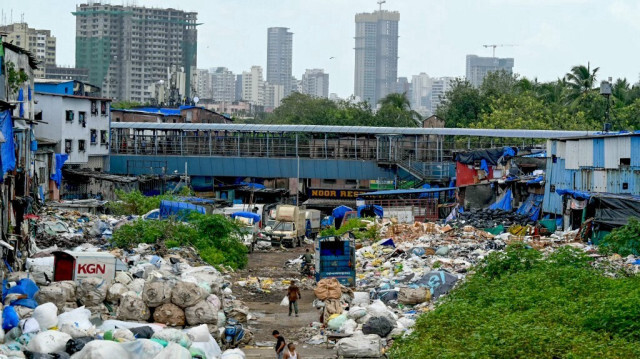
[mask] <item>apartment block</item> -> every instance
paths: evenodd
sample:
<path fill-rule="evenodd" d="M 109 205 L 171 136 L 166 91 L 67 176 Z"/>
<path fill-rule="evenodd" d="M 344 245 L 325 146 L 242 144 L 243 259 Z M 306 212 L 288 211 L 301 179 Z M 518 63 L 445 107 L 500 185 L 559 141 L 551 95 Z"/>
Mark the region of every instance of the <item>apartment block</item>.
<path fill-rule="evenodd" d="M 46 30 L 30 28 L 27 23 L 15 23 L 10 25 L 0 26 L 0 32 L 7 33 L 4 41 L 11 43 L 24 49 L 32 53 L 40 63 L 34 72 L 34 76 L 38 78 L 44 77 L 44 66 L 56 66 L 56 38 L 52 36 L 50 30 Z"/>
<path fill-rule="evenodd" d="M 325 73 L 323 69 L 307 69 L 302 77 L 302 93 L 310 95 L 316 97 L 328 98 L 329 94 L 329 74 Z"/>
<path fill-rule="evenodd" d="M 196 90 L 195 78 L 197 62 L 197 13 L 178 10 L 125 5 L 114 5 L 96 2 L 78 5 L 72 14 L 76 17 L 76 67 L 89 69 L 91 83 L 101 87 L 105 97 L 131 101 L 146 102 L 153 98 L 155 85 L 158 81 L 166 81 L 168 71 L 173 65 L 182 68 L 186 75 L 185 88 L 180 97 L 191 98 Z"/>

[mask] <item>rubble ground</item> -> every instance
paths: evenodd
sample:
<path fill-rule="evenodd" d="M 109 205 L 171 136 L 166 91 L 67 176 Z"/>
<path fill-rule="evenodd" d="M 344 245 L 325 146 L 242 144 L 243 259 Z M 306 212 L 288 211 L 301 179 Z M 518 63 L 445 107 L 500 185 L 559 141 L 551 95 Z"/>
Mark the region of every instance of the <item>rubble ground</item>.
<path fill-rule="evenodd" d="M 248 358 L 261 357 L 273 357 L 273 347 L 274 339 L 271 333 L 274 329 L 278 329 L 288 342 L 292 341 L 298 343 L 298 350 L 304 358 L 316 358 L 335 357 L 335 350 L 331 347 L 327 349 L 326 344 L 318 345 L 308 345 L 303 342 L 310 337 L 307 330 L 312 322 L 318 321 L 318 312 L 312 305 L 315 298 L 314 292 L 310 286 L 301 286 L 301 298 L 299 302 L 300 317 L 288 317 L 288 307 L 280 306 L 280 302 L 286 293 L 286 290 L 270 290 L 266 292 L 256 292 L 240 286 L 233 285 L 234 295 L 248 306 L 252 315 L 256 315 L 258 319 L 250 321 L 249 327 L 254 334 L 254 342 L 260 344 L 272 343 L 267 347 L 261 347 L 255 346 L 242 348 Z M 246 269 L 235 272 L 232 276 L 234 282 L 242 281 L 249 277 L 271 278 L 275 282 L 293 278 L 298 279 L 302 278 L 298 270 L 283 267 L 286 261 L 297 258 L 304 253 L 306 248 L 311 249 L 312 245 L 305 247 L 294 248 L 285 250 L 275 249 L 250 253 L 248 265 Z"/>

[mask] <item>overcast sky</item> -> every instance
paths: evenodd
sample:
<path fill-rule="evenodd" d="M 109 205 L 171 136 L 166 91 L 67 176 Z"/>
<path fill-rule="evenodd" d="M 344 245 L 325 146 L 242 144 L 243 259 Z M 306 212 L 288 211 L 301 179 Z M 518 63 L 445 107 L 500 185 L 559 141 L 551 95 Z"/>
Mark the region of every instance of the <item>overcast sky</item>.
<path fill-rule="evenodd" d="M 400 11 L 398 76 L 408 76 L 425 72 L 432 76 L 463 76 L 465 72 L 465 54 L 491 56 L 491 49 L 482 48 L 482 44 L 515 44 L 519 46 L 496 48 L 496 55 L 500 57 L 515 57 L 515 73 L 542 81 L 553 80 L 565 74 L 573 65 L 590 63 L 600 67 L 600 79 L 608 77 L 626 77 L 631 82 L 637 82 L 640 71 L 640 0 L 388 0 L 383 9 Z M 266 66 L 267 27 L 276 26 L 289 27 L 293 33 L 293 73 L 299 79 L 306 68 L 324 68 L 330 75 L 330 90 L 345 98 L 353 93 L 355 13 L 377 10 L 376 0 L 139 0 L 127 2 L 154 7 L 169 7 L 199 12 L 198 55 L 198 68 L 225 66 L 237 73 L 256 65 Z M 50 29 L 57 38 L 57 60 L 59 64 L 73 65 L 75 60 L 75 19 L 71 14 L 79 0 L 22 0 L 2 4 L 7 24 L 12 10 L 14 22 L 19 21 L 21 14 L 31 27 Z M 111 4 L 123 4 L 123 0 L 112 0 Z"/>

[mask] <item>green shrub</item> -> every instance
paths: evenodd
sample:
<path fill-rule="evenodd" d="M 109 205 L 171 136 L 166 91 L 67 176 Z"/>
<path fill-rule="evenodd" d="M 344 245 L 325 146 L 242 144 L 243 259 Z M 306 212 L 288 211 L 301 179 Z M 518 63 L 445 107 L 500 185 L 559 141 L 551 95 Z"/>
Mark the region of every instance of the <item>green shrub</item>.
<path fill-rule="evenodd" d="M 112 241 L 115 246 L 122 248 L 132 248 L 141 243 L 154 244 L 162 244 L 168 248 L 190 245 L 197 249 L 199 254 L 205 262 L 215 266 L 222 265 L 237 269 L 243 268 L 248 264 L 247 249 L 240 239 L 239 228 L 235 222 L 221 215 L 205 215 L 196 213 L 191 215 L 189 224 L 172 220 L 145 220 L 139 219 L 121 226 L 114 232 Z"/>
<path fill-rule="evenodd" d="M 563 248 L 544 259 L 532 249 L 519 245 L 508 247 L 503 255 L 490 255 L 466 281 L 441 300 L 436 309 L 419 317 L 413 334 L 395 341 L 390 353 L 391 358 L 622 358 L 640 357 L 640 289 L 640 277 L 609 278 L 587 265 L 590 259 L 575 249 Z"/>
<path fill-rule="evenodd" d="M 117 215 L 143 215 L 154 209 L 159 209 L 161 200 L 170 200 L 174 197 L 170 195 L 154 196 L 145 196 L 139 191 L 125 192 L 121 190 L 116 190 L 116 194 L 118 201 L 110 201 L 107 206 L 111 212 Z"/>
<path fill-rule="evenodd" d="M 347 232 L 351 231 L 354 235 L 357 240 L 370 239 L 376 241 L 380 239 L 378 232 L 379 227 L 376 225 L 371 226 L 369 229 L 366 229 L 367 224 L 362 221 L 365 220 L 369 220 L 375 222 L 374 218 L 351 218 L 338 229 L 335 229 L 335 227 L 331 227 L 323 229 L 320 233 L 320 236 L 340 236 Z"/>
<path fill-rule="evenodd" d="M 622 256 L 627 256 L 631 254 L 636 255 L 640 255 L 640 221 L 636 218 L 630 217 L 627 225 L 615 229 L 605 237 L 603 239 L 599 244 L 599 249 L 601 253 L 608 254 L 616 253 Z"/>

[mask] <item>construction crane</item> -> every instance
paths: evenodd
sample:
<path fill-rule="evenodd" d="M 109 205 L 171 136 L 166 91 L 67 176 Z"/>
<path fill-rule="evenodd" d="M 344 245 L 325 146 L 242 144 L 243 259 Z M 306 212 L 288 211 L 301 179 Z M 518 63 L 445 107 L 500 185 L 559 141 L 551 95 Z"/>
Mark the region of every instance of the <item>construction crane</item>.
<path fill-rule="evenodd" d="M 490 44 L 488 45 L 481 45 L 485 48 L 492 48 L 493 52 L 493 56 L 495 59 L 495 51 L 497 47 L 514 47 L 519 45 L 509 44 Z"/>

